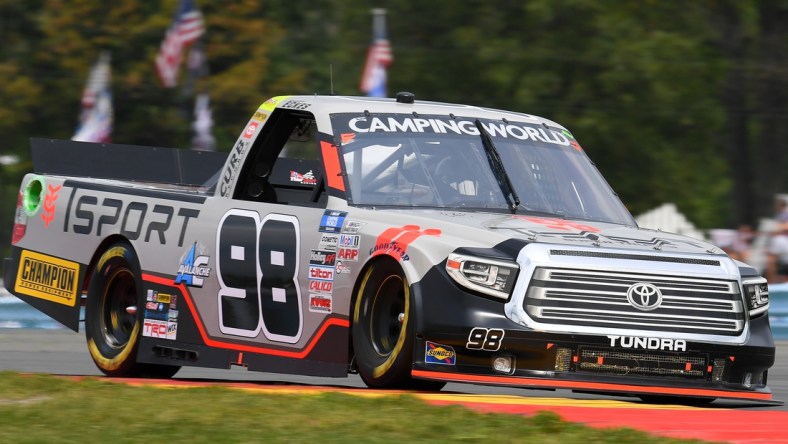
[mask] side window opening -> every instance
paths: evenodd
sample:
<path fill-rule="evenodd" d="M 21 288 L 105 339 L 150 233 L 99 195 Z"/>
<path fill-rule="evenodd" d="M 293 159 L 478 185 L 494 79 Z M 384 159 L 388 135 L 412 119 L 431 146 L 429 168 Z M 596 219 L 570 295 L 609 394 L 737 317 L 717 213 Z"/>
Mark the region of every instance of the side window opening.
<path fill-rule="evenodd" d="M 255 142 L 240 175 L 234 198 L 244 200 L 289 205 L 325 207 L 328 198 L 325 188 L 323 165 L 319 154 L 316 123 L 313 115 L 307 112 L 282 109 L 277 109 L 272 113 Z"/>

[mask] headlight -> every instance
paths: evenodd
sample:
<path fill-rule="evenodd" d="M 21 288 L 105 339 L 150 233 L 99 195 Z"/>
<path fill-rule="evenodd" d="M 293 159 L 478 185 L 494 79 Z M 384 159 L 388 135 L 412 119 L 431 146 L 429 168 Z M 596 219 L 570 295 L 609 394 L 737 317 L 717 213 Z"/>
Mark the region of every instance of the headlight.
<path fill-rule="evenodd" d="M 767 311 L 769 306 L 769 292 L 766 279 L 759 277 L 757 278 L 747 279 L 742 282 L 744 291 L 744 294 L 751 319 Z"/>
<path fill-rule="evenodd" d="M 505 300 L 509 297 L 514 286 L 519 268 L 516 263 L 500 261 L 490 259 L 468 256 L 453 253 L 448 256 L 446 268 L 449 275 L 459 284 L 469 289 Z"/>

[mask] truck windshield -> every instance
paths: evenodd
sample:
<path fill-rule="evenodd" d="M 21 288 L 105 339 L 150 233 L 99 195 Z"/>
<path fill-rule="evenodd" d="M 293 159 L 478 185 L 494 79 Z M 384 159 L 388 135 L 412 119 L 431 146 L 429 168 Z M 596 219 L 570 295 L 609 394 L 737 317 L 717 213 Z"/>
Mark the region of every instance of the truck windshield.
<path fill-rule="evenodd" d="M 531 123 L 477 119 L 489 135 L 509 178 L 503 178 L 499 170 L 492 165 L 475 118 L 428 115 L 416 117 L 412 114 L 334 114 L 332 121 L 341 150 L 349 202 L 354 205 L 371 206 L 418 207 L 545 214 L 557 217 L 592 220 L 630 225 L 634 224 L 631 216 L 568 132 Z M 501 185 L 505 179 L 509 181 L 520 204 L 513 208 L 510 193 Z"/>

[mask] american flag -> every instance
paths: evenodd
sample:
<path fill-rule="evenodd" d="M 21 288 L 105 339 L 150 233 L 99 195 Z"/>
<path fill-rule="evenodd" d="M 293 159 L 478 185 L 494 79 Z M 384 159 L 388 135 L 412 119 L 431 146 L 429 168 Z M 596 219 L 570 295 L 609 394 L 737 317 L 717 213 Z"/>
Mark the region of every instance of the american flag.
<path fill-rule="evenodd" d="M 109 52 L 103 52 L 100 56 L 98 61 L 91 69 L 82 98 L 82 108 L 79 126 L 71 140 L 91 142 L 100 142 L 104 143 L 110 141 L 113 123 L 113 114 L 112 97 L 110 89 L 111 65 Z"/>
<path fill-rule="evenodd" d="M 386 86 L 387 74 L 386 70 L 393 60 L 391 47 L 385 35 L 385 10 L 379 9 L 373 9 L 373 30 L 374 38 L 372 44 L 368 50 L 367 57 L 361 79 L 360 90 L 368 96 L 375 97 L 386 97 Z"/>
<path fill-rule="evenodd" d="M 167 31 L 156 59 L 156 65 L 158 74 L 163 86 L 170 88 L 175 87 L 178 82 L 178 76 L 184 47 L 196 41 L 204 32 L 204 24 L 202 15 L 192 0 L 181 0 L 174 22 Z"/>

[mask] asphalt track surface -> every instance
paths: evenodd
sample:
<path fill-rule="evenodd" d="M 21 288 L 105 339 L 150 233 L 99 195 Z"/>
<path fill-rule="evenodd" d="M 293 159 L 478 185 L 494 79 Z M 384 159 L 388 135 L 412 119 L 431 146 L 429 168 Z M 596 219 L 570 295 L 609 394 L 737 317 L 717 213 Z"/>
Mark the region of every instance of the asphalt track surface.
<path fill-rule="evenodd" d="M 649 405 L 634 398 L 581 394 L 566 390 L 548 391 L 449 383 L 441 392 L 413 394 L 431 404 L 460 404 L 481 412 L 529 415 L 541 410 L 557 412 L 563 419 L 597 427 L 630 427 L 665 436 L 743 443 L 788 443 L 788 406 L 732 401 L 717 401 L 704 408 L 670 405 Z M 88 355 L 83 332 L 77 333 L 66 330 L 0 329 L 0 370 L 71 376 L 101 376 Z M 366 389 L 359 377 L 351 374 L 348 378 L 320 378 L 253 372 L 235 367 L 229 370 L 184 368 L 171 380 L 142 380 L 106 379 L 121 383 L 134 384 L 193 386 L 216 385 L 262 392 L 312 394 L 331 390 L 362 396 L 385 396 L 393 393 Z M 777 401 L 788 401 L 788 341 L 780 341 L 777 347 L 777 361 L 769 374 L 769 384 Z"/>

